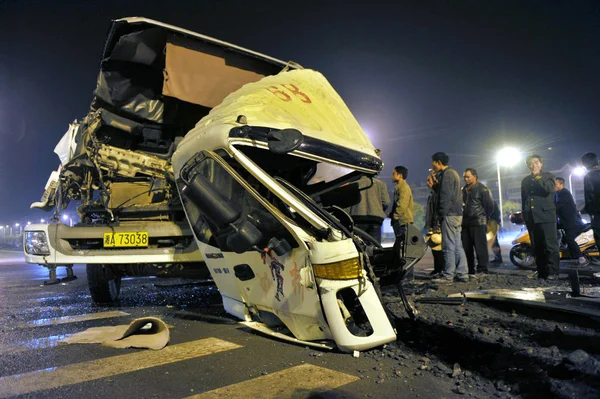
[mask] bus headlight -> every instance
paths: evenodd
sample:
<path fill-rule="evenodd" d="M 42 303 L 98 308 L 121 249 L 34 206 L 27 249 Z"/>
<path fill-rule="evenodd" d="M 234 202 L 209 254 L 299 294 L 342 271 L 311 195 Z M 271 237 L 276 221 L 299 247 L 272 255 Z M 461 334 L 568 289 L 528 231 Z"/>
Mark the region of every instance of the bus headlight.
<path fill-rule="evenodd" d="M 325 264 L 312 264 L 312 266 L 315 277 L 323 279 L 338 280 L 345 280 L 354 279 L 362 277 L 362 268 L 359 261 L 359 258 L 353 258 L 341 261 Z"/>
<path fill-rule="evenodd" d="M 41 231 L 26 231 L 25 234 L 24 244 L 26 253 L 33 255 L 49 255 L 50 253 L 47 237 L 45 232 Z"/>

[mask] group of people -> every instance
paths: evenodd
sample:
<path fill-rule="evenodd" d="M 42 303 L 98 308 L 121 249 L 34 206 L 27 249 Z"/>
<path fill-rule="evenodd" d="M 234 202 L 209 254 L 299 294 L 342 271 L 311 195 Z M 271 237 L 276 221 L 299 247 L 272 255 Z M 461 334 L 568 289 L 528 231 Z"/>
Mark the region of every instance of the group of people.
<path fill-rule="evenodd" d="M 523 179 L 521 186 L 522 207 L 524 220 L 530 235 L 536 261 L 537 274 L 539 278 L 553 280 L 558 278 L 559 270 L 560 254 L 557 238 L 557 222 L 565 232 L 565 239 L 572 257 L 577 259 L 580 265 L 587 265 L 587 259 L 583 257 L 579 246 L 574 240 L 581 231 L 583 223 L 570 192 L 564 186 L 564 179 L 560 177 L 555 177 L 552 173 L 543 171 L 543 161 L 539 155 L 530 155 L 526 161 L 531 174 Z M 589 214 L 596 244 L 600 246 L 600 169 L 597 154 L 589 152 L 582 156 L 581 162 L 588 172 L 584 178 L 584 194 L 585 204 L 583 212 Z"/>
<path fill-rule="evenodd" d="M 463 175 L 466 184 L 463 188 L 458 173 L 448 165 L 449 156 L 441 151 L 432 156 L 432 172 L 428 177 L 427 182 L 432 191 L 428 204 L 426 215 L 426 225 L 430 231 L 429 237 L 438 231 L 441 236 L 441 251 L 434 249 L 434 280 L 440 282 L 452 282 L 455 278 L 462 281 L 467 281 L 478 273 L 487 273 L 489 262 L 488 248 L 486 235 L 487 221 L 493 218 L 499 219 L 499 212 L 489 189 L 478 181 L 477 171 L 473 168 L 468 168 Z M 391 209 L 388 215 L 396 238 L 394 246 L 401 252 L 406 237 L 407 225 L 414 223 L 414 201 L 411 188 L 406 181 L 408 177 L 408 168 L 404 166 L 396 166 L 392 172 L 392 179 L 395 184 L 393 199 L 391 201 L 384 182 L 374 178 L 372 184 L 366 176 L 359 182 L 362 197 L 360 203 L 349 209 L 357 227 L 370 234 L 376 241 L 381 242 L 381 226 L 386 215 L 386 211 L 391 203 Z M 502 262 L 498 244 L 495 260 Z M 477 268 L 474 262 L 477 258 Z"/>
<path fill-rule="evenodd" d="M 398 244 L 406 234 L 407 225 L 414 223 L 414 202 L 411 188 L 406 181 L 408 174 L 408 169 L 403 166 L 396 166 L 392 172 L 392 179 L 395 184 L 393 203 L 390 199 L 386 183 L 376 178 L 370 179 L 364 175 L 358 182 L 362 200 L 348 210 L 353 219 L 356 226 L 368 234 L 379 243 L 381 243 L 381 232 L 384 219 L 389 216 L 391 220 L 391 224 Z M 375 153 L 380 156 L 381 152 L 378 148 Z M 386 210 L 392 205 L 389 214 Z"/>
<path fill-rule="evenodd" d="M 428 239 L 430 243 L 435 235 L 441 234 L 441 248 L 432 246 L 434 258 L 433 282 L 446 284 L 455 281 L 465 282 L 487 273 L 489 265 L 489 255 L 487 237 L 487 225 L 489 220 L 499 221 L 499 212 L 489 189 L 479 181 L 477 169 L 467 168 L 463 174 L 465 185 L 462 186 L 458 172 L 449 165 L 449 156 L 445 153 L 439 152 L 432 155 L 432 167 L 427 183 L 431 190 L 427 208 L 426 226 L 429 230 Z M 498 245 L 495 251 L 495 259 L 501 259 Z"/>
<path fill-rule="evenodd" d="M 486 274 L 490 265 L 487 235 L 488 222 L 493 220 L 500 224 L 501 215 L 489 189 L 479 181 L 476 168 L 466 168 L 463 174 L 464 187 L 457 171 L 449 165 L 449 156 L 442 151 L 432 155 L 432 168 L 426 182 L 431 190 L 426 211 L 427 238 L 432 250 L 434 259 L 433 282 L 447 284 L 457 281 L 466 282 Z M 583 224 L 570 192 L 564 188 L 564 179 L 542 170 L 543 162 L 540 155 L 531 155 L 525 160 L 531 173 L 521 182 L 522 214 L 530 236 L 536 259 L 538 277 L 544 279 L 556 279 L 559 272 L 559 251 L 557 239 L 557 223 L 561 224 L 571 254 L 581 266 L 587 263 L 575 241 Z M 377 242 L 381 242 L 381 227 L 386 215 L 390 217 L 396 239 L 395 246 L 400 250 L 405 240 L 407 225 L 414 223 L 414 202 L 411 189 L 407 182 L 408 170 L 405 166 L 396 166 L 392 172 L 392 179 L 395 184 L 393 201 L 389 196 L 385 183 L 380 180 L 364 177 L 360 180 L 362 201 L 349 210 L 357 226 L 372 236 Z M 582 158 L 582 163 L 589 173 L 584 177 L 585 213 L 589 213 L 596 243 L 600 243 L 600 169 L 598 159 L 595 153 L 586 153 Z M 496 236 L 492 248 L 494 256 L 492 263 L 502 263 L 500 247 Z M 391 203 L 391 212 L 385 213 Z"/>

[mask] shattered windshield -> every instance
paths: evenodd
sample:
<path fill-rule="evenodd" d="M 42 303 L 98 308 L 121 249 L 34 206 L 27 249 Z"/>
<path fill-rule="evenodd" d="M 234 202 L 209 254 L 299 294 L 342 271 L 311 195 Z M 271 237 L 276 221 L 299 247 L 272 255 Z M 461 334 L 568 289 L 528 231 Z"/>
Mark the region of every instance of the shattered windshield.
<path fill-rule="evenodd" d="M 243 145 L 235 146 L 240 150 L 262 169 L 271 176 L 282 179 L 319 202 L 318 198 L 313 195 L 322 193 L 324 189 L 330 189 L 341 186 L 350 181 L 356 180 L 360 177 L 361 173 L 351 168 L 332 163 L 321 162 L 289 154 L 275 154 L 266 149 L 257 148 Z"/>
<path fill-rule="evenodd" d="M 333 181 L 344 177 L 354 172 L 354 170 L 343 166 L 320 162 L 316 164 L 316 169 L 314 174 L 311 178 L 307 183 L 307 185 L 314 185 L 320 183 L 328 183 Z"/>
<path fill-rule="evenodd" d="M 268 150 L 245 146 L 238 146 L 240 150 L 267 173 L 274 178 L 294 195 L 314 213 L 324 220 L 330 225 L 340 229 L 339 220 L 331 214 L 333 205 L 343 209 L 353 205 L 352 199 L 360 200 L 360 195 L 356 186 L 347 184 L 358 179 L 364 174 L 350 168 L 334 164 L 306 159 L 288 154 L 282 155 L 274 154 Z"/>

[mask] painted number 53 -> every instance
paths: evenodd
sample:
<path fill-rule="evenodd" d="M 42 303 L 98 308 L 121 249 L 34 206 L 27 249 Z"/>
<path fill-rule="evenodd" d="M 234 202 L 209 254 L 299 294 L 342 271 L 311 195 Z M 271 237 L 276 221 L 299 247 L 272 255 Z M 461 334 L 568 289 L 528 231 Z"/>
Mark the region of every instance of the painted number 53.
<path fill-rule="evenodd" d="M 293 96 L 305 103 L 312 103 L 311 99 L 307 94 L 303 92 L 295 85 L 290 83 L 291 84 L 282 84 L 278 86 L 270 86 L 264 89 L 270 92 L 284 102 L 288 102 L 292 100 Z"/>

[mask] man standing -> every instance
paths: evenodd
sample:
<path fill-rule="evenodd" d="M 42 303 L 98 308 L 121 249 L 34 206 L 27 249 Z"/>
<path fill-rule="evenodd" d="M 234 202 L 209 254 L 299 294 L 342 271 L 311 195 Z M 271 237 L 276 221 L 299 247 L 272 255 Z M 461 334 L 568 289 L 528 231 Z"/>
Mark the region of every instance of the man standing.
<path fill-rule="evenodd" d="M 572 258 L 577 259 L 580 266 L 585 266 L 588 262 L 582 255 L 579 245 L 575 242 L 575 238 L 579 235 L 583 225 L 579 212 L 577 211 L 575 203 L 571 194 L 564 186 L 565 180 L 557 176 L 555 186 L 555 203 L 559 226 L 565 230 L 565 240 L 568 246 Z"/>
<path fill-rule="evenodd" d="M 493 213 L 494 203 L 490 190 L 484 185 L 478 181 L 478 175 L 476 169 L 472 168 L 467 168 L 463 175 L 466 184 L 462 190 L 462 196 L 464 205 L 461 237 L 467 261 L 469 273 L 469 277 L 475 277 L 475 273 L 488 273 L 489 254 L 486 234 L 487 230 L 487 222 Z M 474 250 L 477 257 L 477 271 L 475 268 L 475 261 Z"/>
<path fill-rule="evenodd" d="M 597 154 L 589 152 L 582 156 L 582 164 L 588 171 L 588 172 L 584 179 L 585 212 L 590 215 L 596 246 L 600 249 L 600 169 Z"/>
<path fill-rule="evenodd" d="M 435 171 L 439 172 L 438 197 L 439 201 L 438 206 L 438 215 L 441 224 L 442 240 L 442 249 L 445 261 L 444 268 L 441 276 L 432 281 L 436 283 L 452 283 L 455 277 L 457 280 L 465 282 L 468 280 L 466 256 L 461 241 L 462 207 L 462 199 L 460 179 L 458 173 L 448 165 L 449 159 L 448 155 L 442 152 L 437 152 L 432 157 L 432 166 Z"/>
<path fill-rule="evenodd" d="M 364 231 L 375 239 L 379 243 L 381 243 L 381 230 L 382 224 L 386 216 L 386 211 L 390 204 L 390 198 L 388 193 L 386 184 L 378 179 L 364 176 L 359 179 L 358 183 L 361 197 L 361 201 L 348 210 L 358 228 Z"/>
<path fill-rule="evenodd" d="M 404 249 L 404 241 L 406 236 L 407 224 L 414 223 L 414 202 L 411 188 L 406 181 L 408 170 L 405 166 L 396 166 L 393 171 L 392 176 L 392 181 L 397 184 L 394 189 L 394 197 L 391 212 L 390 211 L 391 224 L 396 238 L 395 247 L 397 246 L 399 251 Z"/>
<path fill-rule="evenodd" d="M 431 250 L 434 261 L 434 268 L 430 275 L 438 275 L 443 272 L 444 264 L 444 259 L 441 242 L 441 229 L 438 217 L 437 210 L 438 205 L 437 190 L 438 179 L 435 172 L 431 169 L 426 182 L 431 191 L 427 201 L 427 206 L 425 214 L 426 221 L 425 226 L 428 230 L 426 236 L 426 240 Z"/>
<path fill-rule="evenodd" d="M 554 200 L 555 178 L 552 173 L 542 171 L 543 162 L 541 156 L 535 154 L 527 157 L 526 162 L 531 174 L 523 179 L 521 184 L 522 212 L 530 236 L 536 259 L 538 278 L 553 280 L 557 279 L 559 272 L 559 252 L 556 237 L 556 210 Z"/>

